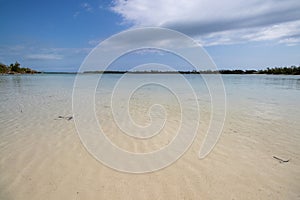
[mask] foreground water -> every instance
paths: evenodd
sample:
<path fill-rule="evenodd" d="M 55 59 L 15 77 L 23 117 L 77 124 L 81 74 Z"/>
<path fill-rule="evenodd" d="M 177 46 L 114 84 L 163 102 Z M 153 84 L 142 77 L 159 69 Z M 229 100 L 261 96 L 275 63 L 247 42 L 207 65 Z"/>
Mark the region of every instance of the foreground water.
<path fill-rule="evenodd" d="M 98 198 L 147 199 L 165 198 L 180 199 L 196 199 L 200 198 L 211 199 L 221 198 L 230 199 L 295 199 L 300 198 L 300 145 L 300 109 L 299 105 L 300 95 L 300 76 L 248 75 L 222 75 L 226 96 L 226 117 L 223 131 L 219 141 L 208 157 L 198 160 L 199 149 L 207 132 L 212 114 L 211 96 L 203 78 L 199 75 L 185 75 L 184 77 L 191 85 L 196 97 L 179 81 L 176 75 L 131 74 L 125 81 L 115 87 L 122 75 L 104 74 L 95 92 L 95 113 L 107 137 L 117 146 L 130 152 L 141 153 L 155 151 L 169 144 L 178 129 L 182 126 L 192 127 L 195 122 L 199 122 L 196 139 L 190 149 L 176 162 L 167 168 L 150 174 L 134 175 L 115 171 L 98 162 L 86 151 L 77 134 L 73 119 L 69 120 L 65 117 L 73 116 L 72 97 L 75 75 L 30 75 L 0 76 L 0 199 L 58 199 L 67 198 L 90 199 Z M 148 140 L 138 140 L 122 133 L 127 132 L 135 134 L 126 115 L 127 107 L 133 122 L 145 129 L 144 134 L 156 133 L 159 126 L 162 131 Z M 139 88 L 130 95 L 130 102 L 125 98 L 129 93 L 129 88 L 134 88 L 134 84 L 146 82 L 159 82 L 163 80 L 171 84 L 175 94 L 167 87 L 151 84 Z M 81 75 L 86 83 L 97 79 L 99 75 Z M 86 94 L 95 91 L 87 86 L 79 100 L 84 100 Z M 192 100 L 196 100 L 199 106 L 199 120 L 198 115 L 192 114 L 195 110 Z M 213 83 L 216 75 L 204 75 Z M 190 111 L 183 114 L 181 108 L 182 103 Z M 272 157 L 275 156 L 290 162 L 282 163 Z M 178 101 L 177 95 L 184 96 L 185 102 Z M 85 123 L 88 130 L 91 119 L 87 118 Z M 114 106 L 118 108 L 114 113 L 110 112 Z M 182 121 L 181 113 L 186 117 L 186 121 Z M 158 103 L 162 106 L 150 107 Z M 111 101 L 112 94 L 115 100 Z M 149 114 L 149 109 L 153 111 Z"/>

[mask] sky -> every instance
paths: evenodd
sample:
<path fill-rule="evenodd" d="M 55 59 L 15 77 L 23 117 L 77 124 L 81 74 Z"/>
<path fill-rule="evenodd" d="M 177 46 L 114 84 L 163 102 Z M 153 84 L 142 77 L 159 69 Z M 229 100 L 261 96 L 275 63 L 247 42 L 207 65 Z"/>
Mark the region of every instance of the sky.
<path fill-rule="evenodd" d="M 78 70 L 81 64 L 92 49 L 96 47 L 99 43 L 120 32 L 136 28 L 151 27 L 158 27 L 172 29 L 187 35 L 200 44 L 209 54 L 219 69 L 262 69 L 268 67 L 300 65 L 300 0 L 225 0 L 221 1 L 211 0 L 115 0 L 72 1 L 60 0 L 42 1 L 38 0 L 0 0 L 0 63 L 9 64 L 18 61 L 22 67 L 29 67 L 41 71 L 57 71 L 74 72 Z M 158 62 L 171 65 L 183 64 L 167 53 L 164 54 L 158 51 L 150 51 L 146 53 L 132 53 L 119 59 L 116 65 L 123 69 L 129 66 L 145 63 Z M 125 45 L 123 41 L 119 41 L 118 46 Z"/>

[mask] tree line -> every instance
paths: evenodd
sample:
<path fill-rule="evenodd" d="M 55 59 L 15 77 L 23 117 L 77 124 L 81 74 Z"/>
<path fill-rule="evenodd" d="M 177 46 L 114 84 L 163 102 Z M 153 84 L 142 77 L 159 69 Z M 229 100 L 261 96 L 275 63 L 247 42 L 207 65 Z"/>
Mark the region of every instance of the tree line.
<path fill-rule="evenodd" d="M 274 74 L 295 75 L 300 75 L 300 66 L 292 66 L 290 67 L 280 67 L 268 68 L 261 70 L 242 70 L 238 69 L 230 70 L 221 70 L 211 71 L 213 70 L 199 71 L 194 70 L 192 71 L 158 71 L 154 70 L 148 71 L 88 71 L 83 73 L 171 73 L 192 74 L 218 74 L 216 73 L 225 74 Z M 24 68 L 20 67 L 20 63 L 16 62 L 14 63 L 13 63 L 8 66 L 2 63 L 0 63 L 0 74 L 27 74 L 42 73 L 28 68 Z"/>
<path fill-rule="evenodd" d="M 195 71 L 197 70 L 189 71 L 161 71 L 157 70 L 143 71 L 128 71 L 124 70 L 104 71 L 86 71 L 83 73 L 89 73 L 118 74 L 132 73 L 135 74 L 178 74 L 176 73 L 185 74 L 274 74 L 295 75 L 300 75 L 300 65 L 299 67 L 293 66 L 289 67 L 281 67 L 269 68 L 262 70 L 242 70 L 238 69 L 230 70 L 214 70 L 216 71 L 211 70 Z"/>
<path fill-rule="evenodd" d="M 13 65 L 13 63 L 8 66 L 2 63 L 0 63 L 0 74 L 29 74 L 38 73 L 38 72 L 29 68 L 24 68 L 20 67 L 20 63 L 16 62 Z"/>
<path fill-rule="evenodd" d="M 264 70 L 259 70 L 258 73 L 261 74 L 277 74 L 294 75 L 300 75 L 300 66 L 296 67 L 297 66 L 292 66 L 290 67 L 282 67 L 268 68 Z"/>
<path fill-rule="evenodd" d="M 287 75 L 300 75 L 300 66 L 293 66 L 289 67 L 279 67 L 269 68 L 261 70 L 242 70 L 238 69 L 232 70 L 221 70 L 213 71 L 209 70 L 205 71 L 192 71 L 191 73 L 210 74 L 218 73 L 223 74 L 269 74 L 280 75 L 278 74 Z"/>

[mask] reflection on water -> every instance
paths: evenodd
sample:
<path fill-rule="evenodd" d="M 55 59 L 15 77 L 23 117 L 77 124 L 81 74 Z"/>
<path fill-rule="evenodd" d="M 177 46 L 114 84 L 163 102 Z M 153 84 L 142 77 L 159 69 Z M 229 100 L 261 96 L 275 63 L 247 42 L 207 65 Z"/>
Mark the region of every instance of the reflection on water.
<path fill-rule="evenodd" d="M 254 86 L 269 86 L 275 88 L 275 87 L 279 89 L 294 89 L 299 90 L 300 88 L 300 77 L 298 76 L 284 75 L 222 75 L 225 83 L 229 85 L 248 85 L 249 87 Z"/>
<path fill-rule="evenodd" d="M 272 77 L 266 76 L 264 80 L 265 80 L 265 84 L 270 85 L 277 86 L 282 89 L 295 89 L 299 90 L 300 88 L 300 77 L 296 76 L 277 76 L 279 77 L 270 76 Z"/>

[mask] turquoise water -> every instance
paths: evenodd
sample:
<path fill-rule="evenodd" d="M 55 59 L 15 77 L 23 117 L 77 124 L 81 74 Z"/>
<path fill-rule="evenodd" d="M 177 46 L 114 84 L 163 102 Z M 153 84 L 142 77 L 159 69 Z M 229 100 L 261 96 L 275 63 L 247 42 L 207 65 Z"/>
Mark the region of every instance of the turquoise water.
<path fill-rule="evenodd" d="M 222 75 L 226 92 L 227 101 L 229 110 L 232 109 L 236 110 L 248 108 L 250 110 L 257 109 L 261 112 L 265 111 L 276 117 L 286 117 L 293 121 L 298 121 L 300 110 L 299 102 L 300 98 L 300 76 L 268 75 Z M 18 75 L 10 76 L 4 75 L 0 76 L 0 95 L 2 119 L 5 110 L 9 112 L 8 108 L 21 104 L 26 107 L 26 102 L 22 102 L 25 97 L 32 98 L 36 98 L 37 104 L 42 103 L 37 101 L 39 96 L 42 99 L 48 98 L 61 98 L 70 101 L 72 94 L 73 86 L 76 75 L 69 75 L 63 74 L 53 75 Z M 126 84 L 133 84 L 137 82 L 147 82 L 151 81 L 156 82 L 160 80 L 167 80 L 182 93 L 188 93 L 178 80 L 177 75 L 147 75 L 139 74 L 137 75 L 130 75 Z M 199 99 L 199 102 L 210 102 L 209 94 L 203 78 L 199 75 L 183 75 L 189 81 Z M 102 78 L 98 86 L 97 90 L 100 94 L 102 91 L 112 91 L 117 82 L 122 76 L 117 74 L 105 74 Z M 169 93 L 163 88 L 147 86 L 144 90 L 154 94 L 161 91 L 161 95 Z M 80 75 L 85 77 L 87 82 L 92 79 L 97 79 L 99 75 Z M 214 75 L 203 75 L 209 79 L 214 79 Z M 128 92 L 123 90 L 124 93 Z"/>
<path fill-rule="evenodd" d="M 244 119 L 256 117 L 258 121 L 263 120 L 270 122 L 277 122 L 282 120 L 282 126 L 289 126 L 293 130 L 299 130 L 300 108 L 299 104 L 300 96 L 300 76 L 268 75 L 221 75 L 224 83 L 227 104 L 226 102 L 227 113 L 240 115 Z M 11 115 L 15 117 L 19 115 L 20 110 L 32 109 L 30 107 L 40 108 L 40 112 L 48 112 L 48 106 L 52 105 L 54 109 L 66 110 L 65 112 L 72 113 L 72 96 L 73 86 L 76 75 L 72 74 L 58 74 L 54 75 L 42 74 L 40 75 L 4 75 L 0 76 L 0 118 L 1 124 L 9 120 Z M 176 91 L 175 92 L 184 95 L 189 95 L 193 98 L 190 91 L 180 82 L 177 75 L 167 74 L 156 75 L 152 74 L 132 74 L 128 76 L 124 83 L 119 84 L 115 89 L 117 82 L 122 76 L 121 74 L 105 74 L 102 77 L 97 88 L 96 94 L 96 100 L 101 101 L 103 96 L 111 95 L 113 90 L 117 93 L 128 93 L 127 88 L 137 83 L 168 81 Z M 145 102 L 149 99 L 155 99 L 154 102 L 159 104 L 159 99 L 169 98 L 170 102 L 179 94 L 173 94 L 166 88 L 155 85 L 148 85 L 137 90 L 132 97 L 137 100 L 140 99 Z M 205 109 L 209 109 L 210 95 L 204 80 L 201 75 L 184 75 L 184 79 L 190 83 L 196 95 L 199 105 Z M 94 74 L 90 75 L 80 75 L 87 84 L 92 80 L 97 80 L 99 75 Z M 216 75 L 204 75 L 205 78 L 214 81 Z M 168 100 L 163 102 L 168 105 Z M 118 87 L 122 89 L 117 90 Z"/>

